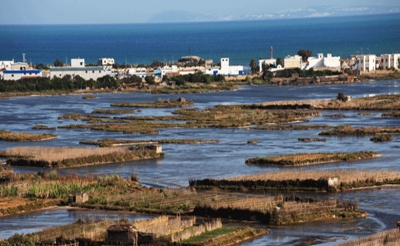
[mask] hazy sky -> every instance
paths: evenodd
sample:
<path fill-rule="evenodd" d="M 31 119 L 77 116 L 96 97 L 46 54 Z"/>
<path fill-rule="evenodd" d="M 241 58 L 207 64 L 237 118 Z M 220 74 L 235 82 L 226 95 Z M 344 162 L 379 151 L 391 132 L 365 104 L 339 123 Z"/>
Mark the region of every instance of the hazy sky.
<path fill-rule="evenodd" d="M 343 11 L 350 14 L 359 11 L 363 11 L 362 7 L 369 6 L 374 6 L 383 7 L 391 11 L 399 12 L 400 6 L 400 0 L 358 0 L 354 1 L 344 0 L 334 0 L 330 1 L 316 0 L 202 0 L 198 1 L 188 0 L 143 0 L 139 1 L 135 0 L 1 0 L 0 15 L 0 24 L 76 24 L 109 23 L 131 23 L 146 22 L 153 17 L 160 13 L 171 11 L 182 11 L 189 12 L 194 15 L 198 14 L 229 19 L 231 17 L 234 19 L 239 16 L 250 15 L 273 14 L 286 13 L 290 12 L 294 13 L 300 9 L 307 9 L 318 8 L 313 10 L 317 14 L 329 16 L 330 14 L 329 10 L 318 14 L 319 7 L 341 6 Z"/>

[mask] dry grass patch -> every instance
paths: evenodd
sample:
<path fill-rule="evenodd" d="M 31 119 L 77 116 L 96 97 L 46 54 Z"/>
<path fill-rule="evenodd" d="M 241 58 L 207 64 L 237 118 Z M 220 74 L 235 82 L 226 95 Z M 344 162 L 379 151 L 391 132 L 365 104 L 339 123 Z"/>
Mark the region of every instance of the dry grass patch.
<path fill-rule="evenodd" d="M 58 138 L 58 136 L 53 134 L 40 134 L 20 133 L 15 133 L 4 130 L 0 130 L 0 140 L 7 141 L 25 142 L 38 141 L 43 141 Z"/>
<path fill-rule="evenodd" d="M 6 161 L 12 165 L 35 166 L 56 167 L 61 168 L 65 167 L 89 165 L 112 163 L 130 161 L 142 159 L 157 158 L 164 157 L 164 153 L 157 153 L 155 149 L 150 149 L 146 147 L 128 148 L 88 148 L 66 147 L 20 147 L 6 150 L 6 155 L 13 156 Z"/>
<path fill-rule="evenodd" d="M 377 233 L 369 236 L 359 238 L 348 242 L 337 244 L 337 246 L 373 246 L 380 245 L 391 246 L 395 246 L 399 245 L 400 239 L 400 233 L 399 229 L 391 229 L 393 230 L 388 230 L 380 232 Z"/>
<path fill-rule="evenodd" d="M 293 166 L 302 166 L 309 165 L 326 163 L 335 162 L 340 162 L 349 161 L 374 158 L 378 156 L 378 153 L 370 151 L 368 152 L 360 151 L 362 152 L 345 153 L 347 152 L 335 153 L 301 153 L 285 155 L 277 156 L 272 156 L 251 158 L 246 160 L 246 164 L 257 164 L 266 165 L 270 164 L 274 165 Z"/>

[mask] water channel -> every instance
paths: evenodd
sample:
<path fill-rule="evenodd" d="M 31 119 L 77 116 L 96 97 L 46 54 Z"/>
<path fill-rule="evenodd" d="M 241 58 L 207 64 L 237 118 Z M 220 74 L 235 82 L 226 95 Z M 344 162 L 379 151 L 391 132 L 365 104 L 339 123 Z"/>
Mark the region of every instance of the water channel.
<path fill-rule="evenodd" d="M 67 113 L 91 113 L 94 109 L 108 109 L 113 102 L 131 102 L 154 101 L 158 99 L 176 99 L 181 96 L 194 101 L 194 108 L 204 109 L 219 104 L 257 103 L 276 100 L 327 99 L 335 98 L 339 91 L 356 98 L 380 94 L 400 94 L 400 80 L 334 85 L 264 87 L 240 86 L 238 90 L 212 93 L 168 95 L 156 95 L 140 93 L 96 94 L 97 100 L 83 100 L 81 95 L 27 97 L 0 99 L 0 129 L 16 132 L 47 132 L 57 134 L 60 138 L 48 141 L 32 143 L 5 142 L 0 140 L 0 150 L 21 146 L 78 146 L 80 141 L 106 138 L 129 139 L 169 139 L 173 138 L 192 139 L 220 139 L 221 143 L 215 143 L 196 145 L 181 145 L 171 144 L 163 145 L 163 151 L 167 156 L 163 159 L 64 169 L 60 172 L 82 175 L 89 174 L 118 174 L 126 178 L 137 173 L 142 184 L 153 186 L 163 186 L 176 187 L 188 185 L 188 180 L 210 177 L 228 177 L 280 170 L 287 168 L 246 165 L 244 161 L 249 157 L 305 152 L 358 151 L 367 151 L 372 150 L 381 153 L 383 157 L 351 163 L 336 163 L 307 167 L 301 169 L 370 169 L 399 170 L 400 157 L 398 153 L 400 146 L 400 137 L 395 135 L 392 142 L 378 143 L 369 142 L 369 137 L 328 137 L 326 142 L 301 143 L 297 139 L 301 137 L 318 137 L 319 130 L 297 131 L 270 131 L 235 129 L 162 129 L 158 135 L 128 134 L 83 130 L 32 131 L 31 126 L 43 124 L 53 127 L 80 123 L 72 120 L 58 120 L 57 117 Z M 270 234 L 242 245 L 294 245 L 305 240 L 311 240 L 313 244 L 326 245 L 394 227 L 393 221 L 384 218 L 400 219 L 396 206 L 399 198 L 393 198 L 399 188 L 351 192 L 326 196 L 330 199 L 338 198 L 359 201 L 359 207 L 366 210 L 370 214 L 368 218 L 336 223 L 310 223 L 284 228 L 274 228 Z M 381 112 L 373 112 L 367 116 L 359 116 L 357 111 L 322 111 L 321 116 L 311 118 L 309 122 L 301 124 L 317 124 L 365 126 L 379 125 L 384 126 L 399 126 L 399 118 L 381 118 Z M 37 224 L 18 228 L 6 235 L 0 228 L 0 238 L 6 237 L 14 232 L 28 233 L 39 224 L 44 227 L 51 226 L 51 222 L 42 218 L 44 211 L 24 215 L 0 218 L 0 227 L 18 219 L 22 225 L 29 218 L 35 218 Z M 174 109 L 144 109 L 132 115 L 170 115 Z M 14 167 L 14 172 L 38 172 L 41 168 Z M 325 118 L 323 114 L 344 113 L 347 118 Z M 69 212 L 59 213 L 60 221 L 69 216 Z M 259 143 L 252 145 L 246 144 L 249 139 L 257 139 Z"/>

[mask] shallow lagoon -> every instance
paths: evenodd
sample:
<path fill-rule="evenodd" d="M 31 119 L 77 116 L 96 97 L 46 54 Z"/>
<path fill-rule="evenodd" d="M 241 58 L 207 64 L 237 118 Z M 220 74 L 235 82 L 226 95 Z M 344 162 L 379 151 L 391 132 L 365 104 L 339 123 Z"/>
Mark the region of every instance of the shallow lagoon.
<path fill-rule="evenodd" d="M 128 134 L 83 130 L 32 131 L 30 127 L 40 124 L 57 127 L 56 126 L 79 123 L 72 120 L 57 120 L 58 116 L 68 113 L 89 113 L 98 108 L 108 109 L 113 102 L 128 102 L 154 101 L 159 98 L 166 99 L 175 99 L 182 96 L 196 103 L 193 107 L 202 109 L 220 104 L 259 103 L 267 101 L 311 99 L 326 99 L 335 98 L 340 91 L 355 98 L 377 94 L 400 93 L 399 81 L 384 81 L 379 82 L 360 83 L 340 85 L 326 85 L 295 87 L 288 86 L 278 87 L 263 87 L 241 86 L 238 90 L 214 93 L 170 95 L 132 94 L 97 94 L 97 100 L 83 100 L 81 95 L 11 98 L 12 99 L 0 99 L 1 110 L 0 115 L 0 129 L 25 132 L 49 132 L 59 135 L 59 139 L 35 143 L 21 143 L 0 141 L 0 150 L 13 147 L 30 145 L 51 146 L 77 146 L 81 140 L 95 140 L 103 138 L 134 139 L 156 139 L 177 138 L 200 139 L 221 139 L 220 143 L 193 145 L 181 145 L 173 144 L 163 145 L 163 151 L 167 154 L 164 159 L 65 169 L 60 172 L 82 175 L 91 174 L 118 174 L 126 178 L 136 173 L 143 184 L 153 186 L 188 186 L 188 180 L 210 177 L 228 177 L 287 169 L 282 167 L 264 167 L 244 164 L 245 159 L 256 156 L 275 155 L 302 152 L 346 151 L 374 150 L 384 155 L 383 157 L 358 162 L 340 163 L 302 167 L 302 169 L 391 169 L 399 170 L 400 157 L 398 153 L 400 138 L 395 134 L 393 142 L 381 143 L 372 143 L 368 137 L 327 137 L 327 142 L 318 142 L 304 143 L 296 140 L 301 137 L 318 137 L 320 130 L 298 131 L 271 131 L 236 129 L 162 129 L 159 135 Z M 336 223 L 324 223 L 324 227 L 314 223 L 274 229 L 271 234 L 252 241 L 250 245 L 279 244 L 296 244 L 297 241 L 308 240 L 310 235 L 318 235 L 324 239 L 316 238 L 315 243 L 331 244 L 331 237 L 340 240 L 370 234 L 396 225 L 385 221 L 385 217 L 400 218 L 393 209 L 398 202 L 385 197 L 399 190 L 395 189 L 383 192 L 379 190 L 351 192 L 339 194 L 343 199 L 359 200 L 359 206 L 372 215 L 365 219 Z M 369 116 L 358 116 L 356 111 L 323 111 L 319 117 L 310 118 L 310 122 L 301 124 L 321 124 L 338 125 L 351 124 L 355 126 L 386 125 L 399 125 L 399 118 L 381 118 L 381 112 L 374 112 Z M 174 109 L 144 109 L 132 115 L 169 115 Z M 40 168 L 14 167 L 15 172 L 38 172 Z M 325 118 L 323 114 L 345 113 L 346 118 Z M 246 144 L 249 139 L 258 139 L 258 144 Z M 0 218 L 0 224 L 8 222 L 8 217 Z M 370 204 L 371 201 L 383 203 L 379 205 Z M 43 220 L 43 226 L 51 225 Z M 345 228 L 357 228 L 352 231 Z M 20 218 L 21 224 L 26 219 Z"/>

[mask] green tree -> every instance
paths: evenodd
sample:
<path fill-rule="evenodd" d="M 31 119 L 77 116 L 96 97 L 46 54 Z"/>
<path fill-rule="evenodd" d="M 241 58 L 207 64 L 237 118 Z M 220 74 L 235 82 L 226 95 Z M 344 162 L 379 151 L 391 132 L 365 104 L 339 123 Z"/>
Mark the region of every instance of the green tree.
<path fill-rule="evenodd" d="M 283 60 L 281 58 L 277 58 L 277 65 L 279 65 L 283 66 Z"/>
<path fill-rule="evenodd" d="M 41 63 L 40 63 L 38 64 L 37 64 L 34 66 L 36 69 L 49 70 L 49 67 Z"/>
<path fill-rule="evenodd" d="M 257 65 L 254 59 L 252 59 L 250 63 L 250 67 L 252 74 L 256 73 L 257 71 Z"/>
<path fill-rule="evenodd" d="M 304 63 L 305 62 L 306 62 L 308 58 L 312 56 L 312 51 L 308 50 L 300 49 L 297 53 L 297 55 L 301 56 Z"/>
<path fill-rule="evenodd" d="M 56 61 L 54 63 L 54 67 L 63 67 L 64 65 L 64 63 L 58 59 L 56 59 Z"/>
<path fill-rule="evenodd" d="M 7 240 L 9 244 L 10 245 L 14 246 L 15 245 L 34 246 L 35 244 L 31 236 L 22 234 L 15 233 L 17 234 L 15 234 Z"/>
<path fill-rule="evenodd" d="M 151 85 L 154 84 L 155 84 L 155 80 L 153 76 L 146 76 L 145 79 L 146 83 Z"/>

